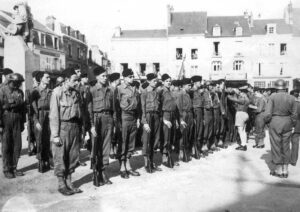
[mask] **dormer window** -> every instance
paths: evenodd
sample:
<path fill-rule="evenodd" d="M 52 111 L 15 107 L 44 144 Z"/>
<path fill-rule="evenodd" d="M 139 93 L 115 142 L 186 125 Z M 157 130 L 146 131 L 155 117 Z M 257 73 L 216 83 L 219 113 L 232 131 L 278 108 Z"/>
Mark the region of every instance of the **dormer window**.
<path fill-rule="evenodd" d="M 235 36 L 242 36 L 243 34 L 243 28 L 241 26 L 237 26 L 235 29 Z"/>
<path fill-rule="evenodd" d="M 221 36 L 221 28 L 217 23 L 213 28 L 213 36 Z"/>
<path fill-rule="evenodd" d="M 275 34 L 276 32 L 276 24 L 269 24 L 266 26 L 267 30 L 267 34 Z"/>

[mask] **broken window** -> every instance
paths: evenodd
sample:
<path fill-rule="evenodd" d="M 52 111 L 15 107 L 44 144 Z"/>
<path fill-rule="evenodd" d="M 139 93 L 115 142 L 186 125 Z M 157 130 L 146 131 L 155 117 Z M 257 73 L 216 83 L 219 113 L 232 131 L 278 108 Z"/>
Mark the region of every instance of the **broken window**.
<path fill-rule="evenodd" d="M 191 52 L 191 59 L 198 59 L 198 49 L 192 49 Z"/>
<path fill-rule="evenodd" d="M 140 72 L 141 76 L 145 76 L 146 74 L 146 63 L 141 63 L 139 64 Z"/>
<path fill-rule="evenodd" d="M 233 66 L 233 70 L 238 70 L 236 71 L 241 70 L 243 69 L 243 67 L 244 61 L 240 60 L 236 60 L 235 62 L 234 60 Z"/>
<path fill-rule="evenodd" d="M 155 72 L 158 73 L 160 70 L 160 64 L 158 63 L 153 63 L 153 67 Z"/>
<path fill-rule="evenodd" d="M 219 55 L 219 43 L 221 42 L 213 42 L 214 46 L 214 55 L 217 56 Z"/>
<path fill-rule="evenodd" d="M 176 48 L 176 58 L 177 60 L 181 60 L 182 58 L 182 48 Z"/>
<path fill-rule="evenodd" d="M 286 55 L 287 48 L 287 44 L 285 43 L 281 43 L 280 46 L 280 55 Z"/>
<path fill-rule="evenodd" d="M 213 61 L 212 64 L 212 70 L 214 71 L 218 71 L 222 70 L 222 62 L 220 61 Z"/>

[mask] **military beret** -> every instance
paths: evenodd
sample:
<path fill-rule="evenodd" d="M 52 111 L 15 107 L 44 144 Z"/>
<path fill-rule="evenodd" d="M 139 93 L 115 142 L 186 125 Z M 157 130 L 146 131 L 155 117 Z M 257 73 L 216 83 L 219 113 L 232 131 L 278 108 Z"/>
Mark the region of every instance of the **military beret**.
<path fill-rule="evenodd" d="M 183 79 L 182 80 L 182 85 L 192 84 L 191 83 L 191 79 L 189 78 L 185 78 Z"/>
<path fill-rule="evenodd" d="M 76 75 L 76 73 L 74 69 L 75 68 L 68 68 L 66 69 L 62 72 L 65 78 L 70 78 L 72 75 Z"/>
<path fill-rule="evenodd" d="M 6 77 L 6 75 L 11 74 L 14 72 L 9 68 L 4 68 L 2 72 L 4 76 L 5 75 Z"/>
<path fill-rule="evenodd" d="M 142 84 L 142 88 L 145 89 L 149 86 L 149 83 L 147 81 Z"/>
<path fill-rule="evenodd" d="M 181 81 L 179 80 L 174 80 L 170 83 L 174 86 L 179 87 L 181 85 Z"/>
<path fill-rule="evenodd" d="M 172 78 L 167 74 L 163 74 L 161 78 L 162 81 L 164 81 L 170 78 Z"/>
<path fill-rule="evenodd" d="M 141 87 L 140 86 L 140 83 L 137 81 L 133 81 L 133 84 L 131 84 L 137 88 Z"/>
<path fill-rule="evenodd" d="M 158 77 L 157 76 L 155 73 L 150 73 L 146 75 L 147 80 L 149 81 L 154 79 Z"/>
<path fill-rule="evenodd" d="M 191 79 L 191 80 L 194 84 L 194 82 L 199 82 L 200 81 L 201 83 L 202 79 L 202 76 L 196 75 L 194 75 Z"/>
<path fill-rule="evenodd" d="M 102 66 L 98 66 L 94 68 L 93 71 L 94 75 L 97 76 L 106 72 L 106 71 Z"/>
<path fill-rule="evenodd" d="M 131 70 L 133 69 L 125 69 L 124 71 L 123 69 L 122 75 L 123 77 L 127 77 L 131 75 L 134 75 L 133 71 Z"/>
<path fill-rule="evenodd" d="M 109 77 L 110 82 L 112 82 L 116 80 L 120 79 L 120 73 L 115 72 L 115 73 L 110 74 Z"/>

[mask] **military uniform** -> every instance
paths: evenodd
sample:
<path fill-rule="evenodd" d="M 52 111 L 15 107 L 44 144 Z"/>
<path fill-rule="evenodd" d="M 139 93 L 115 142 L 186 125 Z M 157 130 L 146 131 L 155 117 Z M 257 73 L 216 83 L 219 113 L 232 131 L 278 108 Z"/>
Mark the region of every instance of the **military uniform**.
<path fill-rule="evenodd" d="M 93 161 L 97 158 L 99 166 L 97 167 L 98 171 L 102 171 L 108 166 L 109 162 L 109 157 L 113 126 L 113 116 L 114 112 L 113 99 L 113 91 L 107 86 L 103 86 L 99 83 L 97 83 L 91 88 L 87 98 L 88 105 L 88 109 L 90 116 L 91 126 L 96 128 L 97 137 L 92 138 L 96 140 L 93 143 L 93 147 L 92 149 L 96 148 L 96 155 L 93 155 L 92 161 Z"/>
<path fill-rule="evenodd" d="M 79 90 L 82 101 L 83 119 L 82 137 L 83 145 L 90 151 L 91 151 L 91 147 L 90 143 L 86 143 L 89 141 L 85 141 L 85 137 L 88 132 L 89 136 L 90 137 L 91 137 L 90 128 L 91 130 L 91 125 L 90 116 L 87 104 L 87 99 L 88 93 L 90 89 L 90 87 L 89 85 L 85 85 L 81 84 L 79 87 Z"/>
<path fill-rule="evenodd" d="M 164 87 L 163 86 L 162 92 L 162 96 L 161 100 L 162 106 L 162 116 L 163 120 L 167 120 L 168 121 L 172 124 L 171 128 L 168 128 L 167 125 L 163 124 L 163 134 L 164 138 L 163 153 L 169 157 L 171 157 L 171 148 L 175 141 L 176 125 L 178 114 L 178 110 L 176 102 L 176 99 L 173 93 L 168 88 Z"/>
<path fill-rule="evenodd" d="M 179 105 L 178 105 L 180 116 L 180 122 L 184 121 L 185 122 L 187 126 L 185 128 L 181 126 L 182 141 L 180 145 L 180 150 L 182 151 L 186 151 L 190 152 L 193 142 L 193 130 L 194 124 L 193 109 L 193 105 L 192 100 L 190 96 L 190 94 L 183 90 L 182 89 L 179 99 Z M 185 160 L 184 157 L 183 160 Z"/>
<path fill-rule="evenodd" d="M 153 163 L 153 160 L 154 150 L 158 148 L 159 147 L 160 135 L 160 129 L 161 121 L 160 117 L 161 111 L 161 99 L 160 94 L 156 89 L 151 87 L 152 86 L 149 86 L 142 92 L 141 97 L 142 116 L 141 123 L 144 124 L 148 124 L 151 130 L 149 134 L 144 128 L 142 138 L 143 143 L 142 154 L 149 159 L 150 165 L 149 163 L 150 167 Z"/>
<path fill-rule="evenodd" d="M 290 163 L 295 166 L 297 164 L 298 156 L 299 147 L 300 131 L 300 101 L 298 100 L 296 100 L 297 108 L 297 118 L 296 125 L 294 129 L 294 131 L 292 135 L 291 142 L 292 146 L 291 151 L 291 156 Z"/>
<path fill-rule="evenodd" d="M 39 172 L 43 172 L 50 168 L 50 161 L 49 161 L 52 156 L 50 148 L 50 134 L 49 117 L 50 103 L 50 99 L 53 91 L 48 88 L 43 88 L 40 86 L 33 90 L 31 94 L 32 103 L 31 103 L 33 115 L 33 121 L 35 128 L 35 134 L 37 146 L 37 158 L 39 161 Z M 36 126 L 39 122 L 41 129 L 38 129 Z"/>
<path fill-rule="evenodd" d="M 264 121 L 265 110 L 267 102 L 266 98 L 263 95 L 262 97 L 256 98 L 255 104 L 257 107 L 257 109 L 255 111 L 255 135 L 256 147 L 260 148 L 264 146 L 265 130 L 265 119 Z"/>
<path fill-rule="evenodd" d="M 295 100 L 295 98 L 280 90 L 278 93 L 272 94 L 269 99 L 266 109 L 266 121 L 270 123 L 269 127 L 269 131 L 271 146 L 272 163 L 276 165 L 276 168 L 273 174 L 277 176 L 282 176 L 287 177 L 287 167 L 290 162 L 290 140 L 292 133 L 292 129 L 295 125 L 297 120 L 297 106 Z M 280 85 L 285 83 L 278 79 L 275 84 Z"/>
<path fill-rule="evenodd" d="M 137 120 L 140 116 L 140 97 L 137 88 L 133 86 L 124 83 L 117 87 L 117 92 L 116 96 L 118 101 L 120 104 L 121 111 L 121 115 L 117 115 L 121 117 L 122 129 L 122 139 L 120 139 L 118 146 L 118 156 L 119 160 L 124 162 L 130 159 L 135 149 L 135 145 L 137 129 Z"/>
<path fill-rule="evenodd" d="M 203 95 L 204 97 L 204 136 L 204 145 L 207 147 L 209 147 L 211 143 L 213 136 L 214 119 L 213 109 L 213 99 L 212 99 L 214 94 L 209 91 L 205 91 Z"/>
<path fill-rule="evenodd" d="M 15 177 L 15 174 L 22 147 L 21 133 L 24 129 L 25 115 L 25 108 L 24 95 L 22 91 L 18 88 L 11 89 L 8 85 L 3 85 L 0 90 L 0 126 L 3 130 L 2 145 L 3 171 L 6 177 L 11 178 Z M 17 81 L 14 77 L 13 81 Z"/>
<path fill-rule="evenodd" d="M 221 120 L 221 107 L 220 98 L 218 92 L 214 92 L 213 99 L 213 125 L 213 137 L 212 146 L 215 147 L 217 146 L 220 138 L 220 134 Z"/>
<path fill-rule="evenodd" d="M 204 101 L 203 92 L 200 92 L 200 90 L 195 90 L 193 93 L 193 108 L 194 112 L 195 126 L 194 131 L 195 133 L 194 138 L 196 142 L 196 145 L 199 150 L 202 148 L 203 142 L 203 135 L 204 127 L 203 122 L 204 118 L 203 111 Z"/>
<path fill-rule="evenodd" d="M 65 86 L 54 88 L 51 98 L 50 105 L 50 112 L 49 116 L 50 118 L 51 140 L 55 138 L 60 138 L 63 146 L 58 146 L 52 143 L 52 148 L 54 164 L 54 174 L 59 177 L 65 177 L 73 173 L 78 164 L 79 158 L 79 148 L 81 131 L 82 121 L 82 117 L 81 100 L 80 95 L 78 91 L 74 89 L 67 89 Z"/>

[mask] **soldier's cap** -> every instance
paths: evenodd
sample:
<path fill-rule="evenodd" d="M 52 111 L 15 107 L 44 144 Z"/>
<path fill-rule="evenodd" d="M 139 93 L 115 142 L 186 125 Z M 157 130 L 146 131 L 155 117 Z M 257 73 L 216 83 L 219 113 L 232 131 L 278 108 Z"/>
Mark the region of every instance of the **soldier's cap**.
<path fill-rule="evenodd" d="M 123 77 L 127 77 L 135 74 L 133 73 L 132 69 L 128 69 L 130 68 L 123 70 L 122 75 Z"/>
<path fill-rule="evenodd" d="M 164 81 L 171 78 L 168 74 L 166 74 L 166 73 L 162 75 L 161 80 Z"/>
<path fill-rule="evenodd" d="M 4 68 L 2 72 L 3 75 L 5 76 L 9 74 L 12 74 L 14 72 L 9 68 Z"/>
<path fill-rule="evenodd" d="M 140 83 L 139 82 L 135 80 L 136 81 L 133 81 L 132 85 L 136 87 L 137 88 L 141 87 L 140 86 Z"/>
<path fill-rule="evenodd" d="M 25 81 L 23 76 L 19 73 L 14 73 L 12 74 L 17 76 L 17 81 L 20 82 L 24 82 Z"/>
<path fill-rule="evenodd" d="M 94 68 L 93 71 L 94 75 L 97 76 L 106 72 L 106 71 L 102 66 L 98 66 Z"/>
<path fill-rule="evenodd" d="M 76 73 L 74 69 L 75 68 L 68 68 L 66 69 L 62 72 L 65 78 L 70 78 L 72 75 L 76 75 Z"/>
<path fill-rule="evenodd" d="M 191 83 L 191 79 L 189 78 L 183 78 L 182 81 L 182 85 L 192 84 Z"/>
<path fill-rule="evenodd" d="M 197 82 L 201 82 L 202 80 L 202 76 L 196 75 L 195 75 L 191 77 L 191 81 L 194 83 Z"/>
<path fill-rule="evenodd" d="M 116 80 L 120 79 L 120 73 L 115 72 L 111 74 L 110 73 L 109 78 L 110 82 L 116 81 Z"/>
<path fill-rule="evenodd" d="M 150 81 L 158 77 L 157 76 L 155 73 L 150 73 L 146 75 L 147 80 Z"/>
<path fill-rule="evenodd" d="M 180 80 L 173 80 L 171 83 L 173 86 L 178 87 L 181 85 Z"/>
<path fill-rule="evenodd" d="M 142 88 L 145 89 L 149 86 L 149 83 L 147 81 L 142 84 Z"/>

